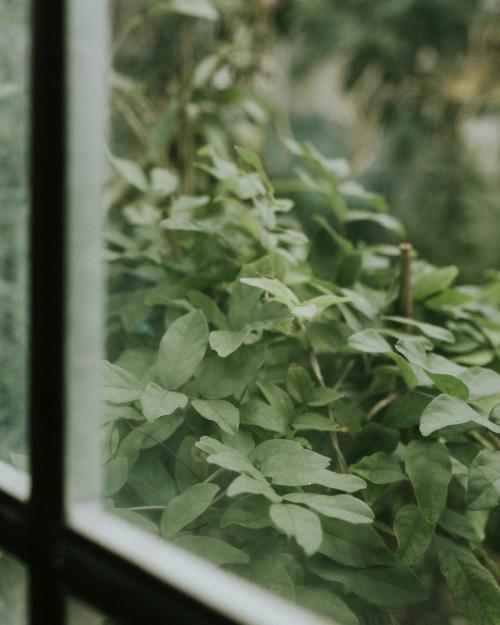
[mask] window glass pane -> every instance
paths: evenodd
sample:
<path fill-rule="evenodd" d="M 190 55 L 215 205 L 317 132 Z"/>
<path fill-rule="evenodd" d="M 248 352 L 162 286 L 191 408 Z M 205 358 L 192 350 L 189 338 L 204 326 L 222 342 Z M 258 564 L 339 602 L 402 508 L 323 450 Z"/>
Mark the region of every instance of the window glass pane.
<path fill-rule="evenodd" d="M 29 4 L 28 0 L 0 0 L 0 370 L 2 374 L 0 380 L 0 459 L 13 462 L 23 468 L 25 464 L 26 438 L 27 312 L 27 266 L 28 262 L 27 233 L 29 202 L 28 179 L 28 130 Z"/>
<path fill-rule="evenodd" d="M 4 625 L 24 625 L 28 623 L 27 614 L 27 572 L 24 566 L 20 562 L 4 553 L 0 551 L 0 622 Z"/>

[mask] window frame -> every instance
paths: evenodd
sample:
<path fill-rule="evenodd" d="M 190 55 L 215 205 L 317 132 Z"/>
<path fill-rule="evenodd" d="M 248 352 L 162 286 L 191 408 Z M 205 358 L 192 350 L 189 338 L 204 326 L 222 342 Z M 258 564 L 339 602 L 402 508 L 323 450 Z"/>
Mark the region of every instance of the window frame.
<path fill-rule="evenodd" d="M 100 463 L 98 459 L 98 396 L 74 409 L 75 403 L 95 381 L 91 368 L 74 357 L 79 345 L 90 339 L 94 344 L 92 355 L 99 355 L 100 345 L 101 296 L 91 294 L 100 279 L 100 236 L 90 248 L 80 245 L 83 231 L 100 234 L 100 195 L 103 164 L 99 162 L 104 123 L 105 94 L 95 90 L 96 85 L 75 75 L 80 68 L 98 81 L 105 75 L 106 20 L 103 0 L 54 0 L 49 5 L 41 0 L 31 0 L 30 277 L 29 412 L 30 476 L 0 461 L 0 547 L 24 562 L 29 574 L 29 625 L 66 625 L 66 600 L 76 598 L 128 625 L 154 625 L 189 622 L 195 625 L 318 625 L 332 623 L 232 575 L 106 512 L 100 502 Z M 75 43 L 77 29 L 83 29 L 94 41 Z M 82 196 L 82 171 L 88 173 L 92 182 Z M 94 127 L 81 130 L 82 119 Z M 85 469 L 89 479 L 81 479 Z"/>

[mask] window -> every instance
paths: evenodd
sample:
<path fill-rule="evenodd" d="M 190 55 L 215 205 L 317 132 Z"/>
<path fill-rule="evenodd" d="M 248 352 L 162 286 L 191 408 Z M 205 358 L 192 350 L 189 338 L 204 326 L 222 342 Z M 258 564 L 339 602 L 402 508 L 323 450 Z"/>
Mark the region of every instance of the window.
<path fill-rule="evenodd" d="M 101 206 L 106 166 L 102 145 L 106 134 L 108 17 L 104 3 L 91 0 L 84 2 L 54 2 L 50 12 L 35 1 L 31 18 L 32 71 L 31 86 L 31 188 L 28 194 L 24 142 L 29 121 L 25 97 L 28 34 L 16 40 L 21 48 L 1 50 L 14 56 L 12 73 L 22 85 L 6 85 L 20 101 L 2 110 L 1 132 L 20 132 L 12 140 L 20 155 L 7 154 L 12 180 L 2 181 L 2 208 L 10 229 L 2 228 L 2 235 L 9 244 L 1 275 L 15 283 L 15 303 L 2 299 L 0 309 L 8 331 L 2 334 L 2 358 L 13 352 L 19 363 L 2 398 L 10 409 L 4 412 L 1 458 L 17 466 L 0 465 L 0 545 L 4 551 L 0 558 L 0 575 L 9 588 L 1 587 L 0 608 L 5 625 L 50 624 L 55 625 L 102 622 L 96 613 L 73 602 L 75 597 L 112 618 L 133 625 L 173 622 L 262 624 L 272 615 L 273 624 L 315 623 L 314 616 L 174 546 L 110 512 L 102 504 L 101 409 L 99 364 L 102 360 L 103 270 L 100 260 L 103 227 Z M 26 30 L 28 21 L 19 4 L 3 0 L 0 9 L 14 22 L 2 21 L 2 28 Z M 28 377 L 23 363 L 26 358 L 27 265 L 30 257 L 31 334 Z M 27 412 L 30 416 L 30 453 L 18 428 Z M 28 196 L 32 203 L 29 247 L 26 242 Z M 11 330 L 14 305 L 19 329 Z M 24 473 L 29 455 L 32 480 Z M 24 111 L 24 125 L 13 122 Z M 29 377 L 29 393 L 24 392 L 25 378 Z M 12 557 L 24 561 L 24 569 Z M 24 395 L 30 396 L 24 409 Z"/>
<path fill-rule="evenodd" d="M 447 178 L 444 155 L 453 155 L 454 181 L 468 164 L 458 155 L 463 88 L 456 65 L 436 58 L 471 47 L 493 73 L 494 36 L 485 41 L 467 26 L 467 12 L 452 12 L 459 38 L 450 48 L 421 44 L 429 34 L 442 40 L 440 28 L 416 38 L 418 53 L 406 56 L 405 29 L 415 21 L 424 32 L 429 18 L 415 20 L 414 3 L 248 0 L 54 0 L 49 7 L 39 0 L 0 0 L 0 625 L 159 625 L 166 622 L 199 625 L 412 625 L 415 621 L 493 625 L 500 618 L 498 576 L 500 385 L 500 272 L 491 272 L 484 286 L 463 286 L 454 265 L 438 268 L 416 255 L 381 195 L 369 192 L 354 179 L 353 163 L 373 160 L 373 146 L 349 162 L 331 150 L 328 158 L 311 143 L 291 138 L 295 120 L 312 106 L 329 120 L 332 106 L 314 103 L 316 92 L 273 72 L 265 44 L 274 25 L 290 35 L 277 56 L 304 55 L 296 65 L 297 77 L 327 49 L 332 22 L 344 57 L 333 64 L 348 70 L 345 90 L 357 90 L 369 135 L 373 124 L 387 124 L 404 138 L 389 141 L 392 160 L 421 133 L 398 126 L 406 118 L 437 133 L 438 120 L 453 122 L 433 148 L 436 162 L 436 201 L 454 205 L 455 187 Z M 302 120 L 296 134 L 317 134 L 326 149 L 336 130 Z M 368 14 L 378 21 L 383 45 L 379 48 L 357 28 Z M 450 72 L 452 89 L 433 94 L 436 66 Z M 309 93 L 276 122 L 272 111 L 283 98 L 290 104 L 299 91 Z M 500 14 L 490 1 L 474 27 L 490 32 L 489 12 Z M 489 78 L 474 96 L 479 111 Z M 265 141 L 269 148 L 266 166 L 257 153 Z M 337 121 L 353 115 L 347 102 Z M 325 82 L 322 69 L 310 84 Z"/>

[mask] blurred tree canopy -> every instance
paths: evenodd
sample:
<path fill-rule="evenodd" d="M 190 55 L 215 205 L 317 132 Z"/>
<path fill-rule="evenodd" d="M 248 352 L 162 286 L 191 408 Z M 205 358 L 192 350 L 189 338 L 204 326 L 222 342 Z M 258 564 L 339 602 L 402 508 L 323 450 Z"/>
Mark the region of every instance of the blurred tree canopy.
<path fill-rule="evenodd" d="M 358 119 L 352 133 L 351 150 L 353 161 L 370 186 L 383 193 L 407 227 L 411 238 L 423 253 L 439 264 L 459 259 L 465 278 L 478 278 L 485 268 L 499 263 L 500 206 L 498 177 L 500 122 L 500 3 L 496 0 L 351 0 L 292 0 L 281 2 L 276 15 L 277 29 L 285 39 L 293 44 L 291 70 L 294 80 L 300 80 L 324 61 L 341 66 L 342 91 L 349 95 Z M 332 89 L 332 112 L 336 107 L 335 94 Z M 337 135 L 333 130 L 330 137 L 334 143 Z"/>

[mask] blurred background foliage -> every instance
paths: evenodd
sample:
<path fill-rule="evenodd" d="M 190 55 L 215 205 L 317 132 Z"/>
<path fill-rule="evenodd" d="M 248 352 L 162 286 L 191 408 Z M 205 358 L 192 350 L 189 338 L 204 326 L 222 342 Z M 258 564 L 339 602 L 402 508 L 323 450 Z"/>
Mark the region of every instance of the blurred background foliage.
<path fill-rule="evenodd" d="M 210 142 L 223 154 L 236 142 L 263 153 L 279 188 L 291 191 L 285 184 L 294 165 L 278 140 L 289 127 L 299 140 L 311 141 L 328 156 L 347 156 L 355 174 L 370 188 L 381 193 L 406 226 L 409 238 L 426 258 L 437 264 L 459 263 L 464 280 L 480 280 L 487 268 L 500 265 L 500 204 L 498 168 L 500 157 L 500 2 L 496 0 L 349 0 L 220 0 L 184 3 L 185 14 L 179 2 L 113 2 L 114 44 L 113 152 L 131 157 L 140 156 L 148 163 L 172 165 L 180 169 L 184 191 L 191 191 L 197 175 L 198 189 L 204 178 L 192 171 L 196 146 Z M 213 19 L 193 19 L 190 7 L 202 12 L 213 6 Z M 297 195 L 300 213 L 307 214 L 308 195 Z"/>

